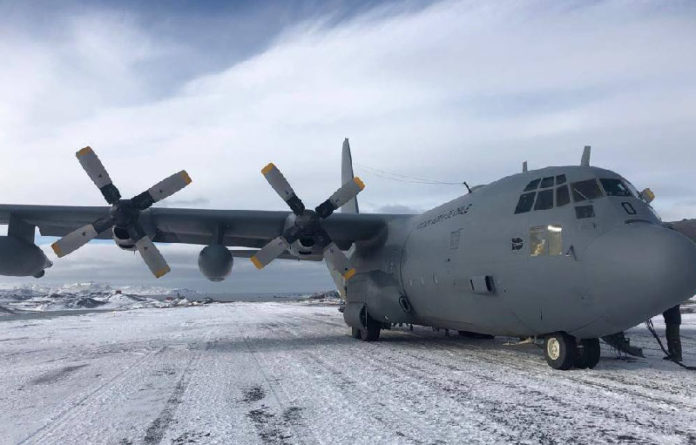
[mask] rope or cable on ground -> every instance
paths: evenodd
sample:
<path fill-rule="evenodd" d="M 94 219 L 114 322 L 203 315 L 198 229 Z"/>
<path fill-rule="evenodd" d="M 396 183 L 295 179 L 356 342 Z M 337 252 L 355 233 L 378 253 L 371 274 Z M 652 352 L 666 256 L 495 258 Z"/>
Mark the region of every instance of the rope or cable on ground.
<path fill-rule="evenodd" d="M 660 338 L 655 329 L 651 319 L 649 319 L 645 322 L 648 329 L 656 340 L 661 349 L 670 361 L 672 361 L 678 365 L 688 370 L 692 370 L 692 371 L 696 370 L 696 367 L 692 366 L 688 366 L 677 360 L 671 357 L 671 356 L 667 350 L 664 346 Z"/>

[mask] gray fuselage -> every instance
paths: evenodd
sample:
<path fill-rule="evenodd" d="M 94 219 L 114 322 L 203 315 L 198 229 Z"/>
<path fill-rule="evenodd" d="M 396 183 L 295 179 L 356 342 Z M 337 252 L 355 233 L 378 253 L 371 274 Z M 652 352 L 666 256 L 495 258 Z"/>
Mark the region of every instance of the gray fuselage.
<path fill-rule="evenodd" d="M 677 232 L 664 227 L 656 214 L 625 179 L 613 172 L 593 166 L 547 167 L 506 177 L 422 214 L 390 222 L 387 232 L 376 242 L 358 244 L 352 259 L 359 273 L 347 286 L 347 304 L 364 304 L 371 317 L 383 323 L 404 322 L 497 335 L 530 336 L 562 331 L 580 338 L 594 338 L 621 331 L 689 298 L 696 292 L 696 244 Z"/>

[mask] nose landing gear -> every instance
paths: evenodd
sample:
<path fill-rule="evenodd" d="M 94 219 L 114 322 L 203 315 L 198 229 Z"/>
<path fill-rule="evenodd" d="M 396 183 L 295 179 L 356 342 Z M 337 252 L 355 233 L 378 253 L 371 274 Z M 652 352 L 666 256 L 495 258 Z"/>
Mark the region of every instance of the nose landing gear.
<path fill-rule="evenodd" d="M 578 341 L 576 338 L 565 333 L 560 332 L 549 335 L 545 340 L 544 345 L 544 350 L 546 361 L 552 368 L 562 370 L 567 370 L 574 367 L 579 369 L 594 368 L 599 361 L 600 355 L 600 347 L 598 339 L 586 339 Z"/>

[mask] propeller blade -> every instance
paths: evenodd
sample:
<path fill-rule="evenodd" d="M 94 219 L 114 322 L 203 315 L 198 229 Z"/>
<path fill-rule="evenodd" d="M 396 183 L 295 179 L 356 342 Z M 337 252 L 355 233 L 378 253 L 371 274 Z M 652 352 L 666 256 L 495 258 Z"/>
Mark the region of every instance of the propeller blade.
<path fill-rule="evenodd" d="M 171 270 L 166 261 L 158 249 L 147 235 L 145 235 L 136 242 L 135 245 L 136 249 L 140 252 L 141 256 L 155 277 L 159 278 L 167 274 Z"/>
<path fill-rule="evenodd" d="M 334 242 L 330 242 L 325 248 L 323 252 L 323 256 L 331 270 L 335 271 L 342 276 L 345 281 L 347 281 L 354 276 L 356 272 L 354 268 L 351 267 L 350 262 L 346 255 L 342 252 Z"/>
<path fill-rule="evenodd" d="M 156 184 L 146 191 L 131 199 L 137 209 L 143 210 L 183 189 L 192 182 L 192 180 L 186 171 L 183 170 L 168 177 Z"/>
<path fill-rule="evenodd" d="M 81 165 L 95 185 L 99 188 L 107 202 L 112 205 L 116 203 L 121 197 L 120 193 L 111 180 L 105 168 L 91 147 L 87 146 L 76 152 L 76 156 Z"/>
<path fill-rule="evenodd" d="M 250 259 L 257 269 L 262 269 L 287 250 L 288 250 L 290 246 L 283 236 L 279 236 L 268 243 L 254 255 Z"/>
<path fill-rule="evenodd" d="M 349 181 L 342 186 L 324 202 L 318 206 L 315 210 L 321 218 L 326 218 L 332 214 L 336 210 L 357 196 L 365 187 L 365 185 L 359 177 L 355 177 L 350 181 Z"/>
<path fill-rule="evenodd" d="M 285 201 L 296 215 L 300 215 L 304 212 L 305 207 L 301 200 L 297 196 L 287 180 L 277 167 L 272 163 L 270 163 L 261 170 L 262 173 L 266 179 L 279 196 Z"/>
<path fill-rule="evenodd" d="M 109 217 L 105 217 L 99 219 L 92 223 L 84 226 L 72 232 L 53 243 L 51 247 L 59 258 L 68 255 L 86 244 L 91 240 L 97 237 L 99 233 L 112 227 L 114 224 L 113 220 Z"/>

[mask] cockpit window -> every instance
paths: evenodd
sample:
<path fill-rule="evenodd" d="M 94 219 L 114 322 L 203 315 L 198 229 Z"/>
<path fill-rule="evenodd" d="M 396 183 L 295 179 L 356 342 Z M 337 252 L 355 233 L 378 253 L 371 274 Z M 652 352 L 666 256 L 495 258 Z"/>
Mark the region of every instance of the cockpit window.
<path fill-rule="evenodd" d="M 544 177 L 541 181 L 540 188 L 545 188 L 552 187 L 554 184 L 554 177 L 552 176 L 550 177 Z"/>
<path fill-rule="evenodd" d="M 570 199 L 568 187 L 567 185 L 563 185 L 563 186 L 556 188 L 556 206 L 558 207 L 563 206 L 569 203 Z"/>
<path fill-rule="evenodd" d="M 538 192 L 536 202 L 533 210 L 545 210 L 553 208 L 553 189 L 549 189 L 547 190 L 543 190 Z"/>
<path fill-rule="evenodd" d="M 515 214 L 524 213 L 530 211 L 534 203 L 535 192 L 527 193 L 521 195 L 518 202 L 517 206 L 515 210 Z"/>
<path fill-rule="evenodd" d="M 595 199 L 603 196 L 602 192 L 595 178 L 588 180 L 571 183 L 571 188 L 574 202 L 578 202 L 582 201 Z"/>
<path fill-rule="evenodd" d="M 600 181 L 608 197 L 609 196 L 613 196 L 628 197 L 632 196 L 632 195 L 628 187 L 619 179 L 602 178 Z"/>
<path fill-rule="evenodd" d="M 561 174 L 556 176 L 556 185 L 566 184 L 566 178 L 565 174 Z"/>
<path fill-rule="evenodd" d="M 534 179 L 536 180 L 532 180 L 525 188 L 524 191 L 529 191 L 536 190 L 541 180 L 542 179 Z"/>

